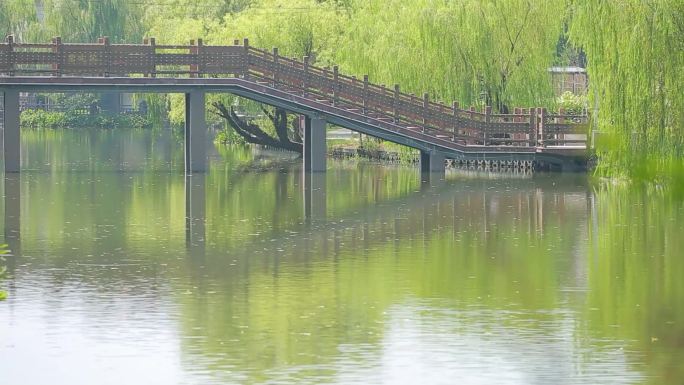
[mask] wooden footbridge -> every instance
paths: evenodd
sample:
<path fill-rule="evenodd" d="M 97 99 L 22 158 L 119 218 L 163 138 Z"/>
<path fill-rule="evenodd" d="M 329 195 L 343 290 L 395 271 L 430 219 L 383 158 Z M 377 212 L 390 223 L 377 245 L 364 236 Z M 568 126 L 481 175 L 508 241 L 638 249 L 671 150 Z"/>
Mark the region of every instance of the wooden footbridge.
<path fill-rule="evenodd" d="M 421 167 L 423 171 L 444 171 L 444 159 L 505 161 L 510 160 L 540 161 L 566 168 L 581 167 L 586 151 L 587 117 L 548 113 L 544 108 L 516 108 L 513 114 L 494 114 L 489 106 L 479 112 L 473 107 L 464 110 L 455 102 L 450 105 L 431 100 L 426 92 L 421 97 L 402 92 L 398 84 L 390 88 L 369 82 L 368 76 L 358 78 L 339 74 L 338 67 L 324 68 L 310 65 L 306 56 L 302 61 L 281 56 L 277 49 L 267 51 L 251 47 L 247 39 L 228 46 L 205 46 L 200 39 L 185 45 L 156 45 L 154 39 L 147 39 L 141 44 L 112 44 L 104 37 L 96 44 L 66 44 L 56 37 L 50 44 L 16 43 L 10 35 L 0 46 L 0 89 L 4 95 L 4 144 L 5 172 L 17 172 L 20 168 L 19 92 L 114 91 L 137 92 L 178 92 L 186 94 L 186 170 L 190 172 L 205 171 L 206 165 L 205 92 L 227 92 L 288 110 L 305 116 L 304 145 L 305 170 L 325 171 L 325 128 L 328 123 L 415 148 L 421 151 Z"/>

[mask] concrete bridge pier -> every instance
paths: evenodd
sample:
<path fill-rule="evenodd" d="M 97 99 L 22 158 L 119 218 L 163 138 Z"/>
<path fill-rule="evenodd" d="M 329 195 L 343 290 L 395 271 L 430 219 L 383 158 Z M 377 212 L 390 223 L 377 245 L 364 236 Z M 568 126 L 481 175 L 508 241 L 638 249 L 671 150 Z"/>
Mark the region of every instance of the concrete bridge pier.
<path fill-rule="evenodd" d="M 304 143 L 303 164 L 304 215 L 307 222 L 325 220 L 326 214 L 326 154 L 327 150 L 326 139 L 326 121 L 316 116 L 305 116 L 303 139 Z"/>
<path fill-rule="evenodd" d="M 185 156 L 185 172 L 189 174 L 206 171 L 207 165 L 207 131 L 205 115 L 205 93 L 199 90 L 195 90 L 185 94 L 185 105 L 186 109 L 185 118 L 185 128 L 184 132 L 185 140 L 184 146 Z"/>
<path fill-rule="evenodd" d="M 326 171 L 326 154 L 327 150 L 326 143 L 326 120 L 316 117 L 306 116 L 304 128 L 304 150 L 303 159 L 305 172 L 322 172 Z"/>
<path fill-rule="evenodd" d="M 3 91 L 3 143 L 4 168 L 6 173 L 19 172 L 20 170 L 21 149 L 20 142 L 20 120 L 19 97 L 19 92 L 12 89 L 7 89 Z"/>
<path fill-rule="evenodd" d="M 420 158 L 421 180 L 426 181 L 444 179 L 445 171 L 445 157 L 442 153 L 435 152 L 420 151 Z"/>

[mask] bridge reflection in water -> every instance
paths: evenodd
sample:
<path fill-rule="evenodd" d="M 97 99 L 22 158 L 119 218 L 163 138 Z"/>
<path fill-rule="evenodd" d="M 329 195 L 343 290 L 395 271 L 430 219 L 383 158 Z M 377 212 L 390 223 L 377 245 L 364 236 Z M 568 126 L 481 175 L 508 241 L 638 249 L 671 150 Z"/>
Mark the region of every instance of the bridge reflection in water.
<path fill-rule="evenodd" d="M 514 217 L 521 221 L 520 214 L 525 213 L 530 232 L 544 234 L 544 206 L 550 204 L 564 213 L 569 209 L 564 204 L 570 196 L 573 209 L 584 211 L 586 203 L 585 193 L 581 188 L 572 192 L 565 191 L 560 195 L 554 193 L 549 203 L 537 186 L 545 180 L 518 179 L 499 182 L 487 182 L 467 177 L 456 184 L 454 178 L 461 178 L 469 172 L 452 171 L 447 178 L 434 178 L 427 182 L 418 183 L 403 195 L 368 206 L 362 203 L 341 209 L 328 206 L 349 192 L 336 191 L 337 198 L 328 196 L 325 174 L 303 173 L 301 181 L 293 187 L 302 191 L 300 214 L 290 218 L 290 226 L 264 235 L 280 245 L 291 243 L 292 251 L 307 249 L 306 243 L 298 246 L 298 240 L 319 238 L 312 234 L 336 232 L 334 239 L 339 240 L 339 235 L 358 225 L 354 233 L 368 246 L 373 240 L 377 230 L 370 230 L 368 226 L 392 219 L 381 227 L 383 232 L 378 240 L 382 241 L 388 238 L 398 239 L 403 236 L 414 236 L 403 232 L 409 228 L 411 233 L 419 228 L 424 236 L 446 225 L 439 218 L 450 218 L 454 231 L 463 226 L 463 221 L 472 227 L 476 222 L 484 231 L 483 236 L 487 238 L 490 224 L 508 221 L 498 213 L 505 207 L 505 213 L 515 213 Z M 194 253 L 203 253 L 207 242 L 207 179 L 209 175 L 199 174 L 184 176 L 185 246 Z M 21 197 L 36 194 L 30 191 L 21 192 L 21 186 L 30 189 L 29 181 L 32 177 L 26 176 L 23 182 L 20 174 L 9 174 L 4 176 L 4 230 L 5 238 L 14 252 L 21 251 L 22 229 L 21 212 L 27 209 L 29 202 Z M 488 192 L 485 183 L 496 185 L 506 189 L 513 189 L 507 201 L 501 201 L 501 191 Z M 292 178 L 286 177 L 275 180 L 280 184 L 272 190 L 291 190 Z M 401 218 L 404 211 L 422 213 L 422 218 Z M 243 246 L 263 241 L 258 235 Z M 96 181 L 88 181 L 90 185 L 103 183 Z M 300 236 L 291 237 L 289 232 L 294 232 Z M 93 201 L 83 205 L 97 205 Z M 550 179 L 555 187 L 557 180 Z M 29 222 L 22 226 L 36 225 Z M 532 186 L 533 190 L 527 190 L 527 186 Z M 330 239 L 325 235 L 320 239 Z M 439 213 L 432 213 L 437 208 Z"/>

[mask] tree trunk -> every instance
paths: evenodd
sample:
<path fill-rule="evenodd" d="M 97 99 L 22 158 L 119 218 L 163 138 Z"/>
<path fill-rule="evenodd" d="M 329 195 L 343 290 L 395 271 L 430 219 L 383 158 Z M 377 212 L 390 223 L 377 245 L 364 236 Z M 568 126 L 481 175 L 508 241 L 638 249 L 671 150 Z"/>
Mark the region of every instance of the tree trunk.
<path fill-rule="evenodd" d="M 273 113 L 264 108 L 262 109 L 271 121 L 273 123 L 277 137 L 273 137 L 264 131 L 257 125 L 246 121 L 237 116 L 232 106 L 228 109 L 222 102 L 214 102 L 213 107 L 217 110 L 213 112 L 222 117 L 227 121 L 234 131 L 244 138 L 246 142 L 250 143 L 263 145 L 295 152 L 303 154 L 303 145 L 301 141 L 293 141 L 290 137 L 287 122 L 287 113 L 284 109 L 276 108 Z M 292 135 L 296 140 L 299 136 L 295 131 Z"/>

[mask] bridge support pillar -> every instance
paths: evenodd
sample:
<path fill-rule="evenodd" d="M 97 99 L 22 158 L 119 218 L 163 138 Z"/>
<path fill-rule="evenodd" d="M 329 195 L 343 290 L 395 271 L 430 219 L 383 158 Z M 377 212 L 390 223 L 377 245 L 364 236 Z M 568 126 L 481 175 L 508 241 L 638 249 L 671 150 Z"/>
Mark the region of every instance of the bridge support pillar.
<path fill-rule="evenodd" d="M 121 113 L 121 92 L 104 92 L 100 95 L 100 99 L 102 110 L 106 111 L 113 114 L 117 114 Z"/>
<path fill-rule="evenodd" d="M 420 151 L 420 158 L 421 178 L 422 180 L 439 179 L 443 179 L 445 172 L 445 158 L 443 154 L 432 152 Z"/>
<path fill-rule="evenodd" d="M 205 116 L 205 94 L 201 91 L 192 91 L 185 94 L 185 105 L 186 109 L 185 120 L 185 142 L 184 146 L 185 154 L 185 172 L 189 174 L 196 172 L 202 172 L 206 171 L 207 157 L 207 132 Z"/>
<path fill-rule="evenodd" d="M 326 171 L 326 121 L 323 119 L 306 116 L 305 118 L 304 135 L 304 155 L 303 153 L 304 169 L 305 172 L 322 172 Z"/>
<path fill-rule="evenodd" d="M 313 222 L 326 219 L 326 174 L 318 172 L 303 172 L 303 179 L 304 201 L 304 215 L 307 222 Z"/>
<path fill-rule="evenodd" d="M 20 143 L 20 120 L 19 97 L 19 92 L 15 90 L 11 89 L 3 91 L 3 145 L 4 167 L 6 173 L 20 171 L 21 148 Z"/>

